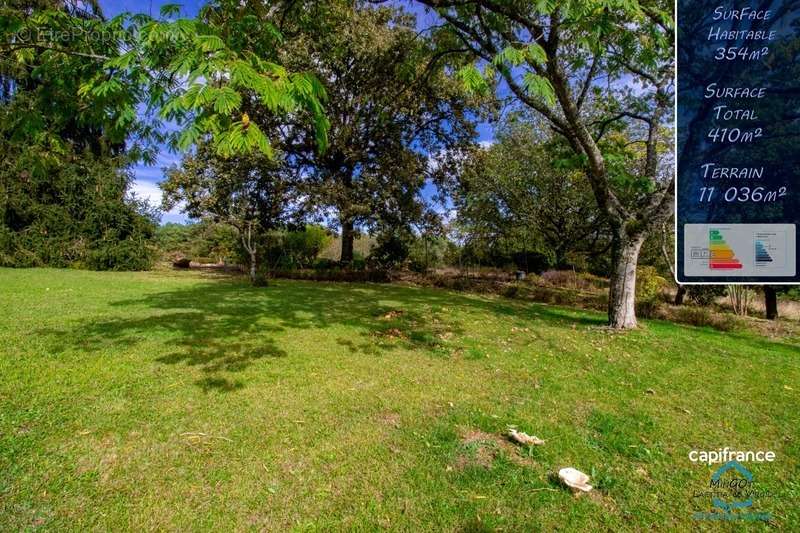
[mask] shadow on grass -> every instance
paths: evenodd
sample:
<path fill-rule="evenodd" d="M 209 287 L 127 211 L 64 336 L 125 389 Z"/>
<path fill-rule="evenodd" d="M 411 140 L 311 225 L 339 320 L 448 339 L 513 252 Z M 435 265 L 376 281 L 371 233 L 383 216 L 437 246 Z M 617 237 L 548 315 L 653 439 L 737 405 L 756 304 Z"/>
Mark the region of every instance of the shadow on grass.
<path fill-rule="evenodd" d="M 445 340 L 458 338 L 464 331 L 451 312 L 464 307 L 514 320 L 521 306 L 514 302 L 495 301 L 448 292 L 384 285 L 307 282 L 277 282 L 265 288 L 254 288 L 240 281 L 220 280 L 176 290 L 148 294 L 140 298 L 114 301 L 109 305 L 120 310 L 124 315 L 100 321 L 91 317 L 69 330 L 42 330 L 38 332 L 53 343 L 53 353 L 73 349 L 94 352 L 153 341 L 168 348 L 166 355 L 157 355 L 155 360 L 164 364 L 198 367 L 209 376 L 196 383 L 205 391 L 229 392 L 241 389 L 245 383 L 227 379 L 223 374 L 240 372 L 255 363 L 275 362 L 291 355 L 275 343 L 275 334 L 303 335 L 304 331 L 344 326 L 355 331 L 354 335 L 332 339 L 351 353 L 377 356 L 401 349 L 421 349 L 435 356 L 449 356 Z"/>
<path fill-rule="evenodd" d="M 135 346 L 144 342 L 155 342 L 166 347 L 168 353 L 158 355 L 155 360 L 164 364 L 199 367 L 207 376 L 196 383 L 205 391 L 231 392 L 246 385 L 240 380 L 230 380 L 224 374 L 239 372 L 254 364 L 274 364 L 290 355 L 275 342 L 275 335 L 304 335 L 304 331 L 346 326 L 355 333 L 332 338 L 338 345 L 355 354 L 379 356 L 401 349 L 421 350 L 438 357 L 448 357 L 465 332 L 453 311 L 460 310 L 507 320 L 510 326 L 521 319 L 531 326 L 535 320 L 549 326 L 563 327 L 568 336 L 575 325 L 600 326 L 606 322 L 601 314 L 504 299 L 493 299 L 440 290 L 415 288 L 392 285 L 282 281 L 265 288 L 254 288 L 240 281 L 220 280 L 193 285 L 182 289 L 147 294 L 140 298 L 115 301 L 109 304 L 125 315 L 98 321 L 92 316 L 69 330 L 45 330 L 38 332 L 54 344 L 53 352 L 75 349 L 87 351 L 112 350 L 123 345 Z M 754 338 L 739 338 L 739 342 L 755 349 L 774 344 Z"/>

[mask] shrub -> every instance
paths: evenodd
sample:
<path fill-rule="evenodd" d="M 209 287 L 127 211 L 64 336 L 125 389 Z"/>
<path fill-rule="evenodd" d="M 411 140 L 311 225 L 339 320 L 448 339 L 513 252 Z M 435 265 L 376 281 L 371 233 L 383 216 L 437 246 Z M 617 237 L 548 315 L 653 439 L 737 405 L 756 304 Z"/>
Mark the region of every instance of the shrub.
<path fill-rule="evenodd" d="M 502 291 L 502 295 L 507 298 L 516 298 L 519 292 L 519 286 L 511 284 L 506 286 Z"/>
<path fill-rule="evenodd" d="M 539 282 L 547 286 L 561 288 L 565 288 L 583 290 L 605 289 L 609 283 L 604 279 L 586 272 L 580 273 L 570 270 L 550 270 L 542 273 L 538 278 Z"/>
<path fill-rule="evenodd" d="M 353 259 L 349 266 L 349 269 L 355 271 L 363 271 L 367 269 L 367 263 L 363 255 L 354 250 Z"/>
<path fill-rule="evenodd" d="M 57 164 L 43 173 L 16 172 L 12 164 L 0 171 L 0 181 L 3 185 L 5 201 L 0 205 L 0 266 L 19 267 L 44 266 L 89 268 L 99 270 L 143 270 L 152 267 L 155 249 L 152 245 L 156 226 L 156 214 L 149 205 L 128 194 L 133 175 L 120 161 L 110 158 L 97 158 L 89 154 L 65 154 Z M 5 154 L 10 161 L 15 154 Z"/>
<path fill-rule="evenodd" d="M 292 263 L 300 267 L 305 267 L 311 265 L 320 253 L 329 243 L 331 239 L 326 230 L 320 226 L 314 225 L 306 225 L 303 230 L 286 232 L 283 236 L 282 241 L 283 248 L 287 256 L 291 259 Z"/>
<path fill-rule="evenodd" d="M 706 307 L 712 305 L 718 297 L 726 296 L 726 286 L 710 285 L 689 285 L 686 289 L 689 299 L 698 305 Z"/>
<path fill-rule="evenodd" d="M 132 239 L 108 242 L 89 250 L 85 263 L 88 268 L 94 270 L 147 270 L 152 267 L 154 254 L 148 248 L 147 243 Z"/>
<path fill-rule="evenodd" d="M 542 273 L 540 279 L 547 285 L 558 287 L 577 287 L 578 282 L 578 278 L 576 273 L 570 270 L 549 270 Z"/>
<path fill-rule="evenodd" d="M 387 271 L 371 270 L 366 270 L 358 271 L 336 268 L 331 270 L 301 270 L 279 271 L 272 272 L 271 275 L 276 278 L 316 281 L 339 282 L 365 282 L 384 283 L 392 281 Z"/>
<path fill-rule="evenodd" d="M 637 312 L 644 317 L 652 317 L 658 307 L 659 298 L 666 284 L 666 279 L 659 275 L 657 269 L 652 266 L 647 265 L 637 268 L 636 296 Z"/>
<path fill-rule="evenodd" d="M 405 230 L 397 231 L 385 231 L 378 235 L 376 245 L 371 252 L 369 256 L 369 266 L 374 269 L 385 270 L 390 269 L 404 262 L 408 257 L 411 242 L 413 237 Z"/>
<path fill-rule="evenodd" d="M 325 258 L 319 258 L 314 262 L 313 267 L 316 270 L 331 270 L 339 267 L 339 263 L 336 261 L 331 259 Z"/>
<path fill-rule="evenodd" d="M 603 290 L 608 288 L 609 282 L 606 278 L 600 277 L 588 272 L 579 272 L 578 277 L 582 286 L 588 289 L 594 288 Z"/>
<path fill-rule="evenodd" d="M 671 318 L 672 321 L 699 327 L 711 327 L 723 331 L 731 331 L 737 328 L 737 321 L 733 316 L 726 314 L 715 314 L 705 307 L 677 307 Z"/>
<path fill-rule="evenodd" d="M 516 252 L 512 254 L 512 260 L 516 269 L 522 270 L 526 270 L 529 272 L 541 272 L 545 271 L 553 266 L 553 261 L 551 255 L 537 251 L 529 251 L 525 252 Z"/>
<path fill-rule="evenodd" d="M 269 276 L 264 274 L 258 274 L 253 282 L 253 286 L 256 287 L 267 287 L 269 284 Z"/>
<path fill-rule="evenodd" d="M 470 279 L 465 277 L 453 277 L 437 274 L 430 278 L 431 282 L 435 287 L 453 290 L 456 291 L 465 291 L 471 289 L 473 285 Z"/>

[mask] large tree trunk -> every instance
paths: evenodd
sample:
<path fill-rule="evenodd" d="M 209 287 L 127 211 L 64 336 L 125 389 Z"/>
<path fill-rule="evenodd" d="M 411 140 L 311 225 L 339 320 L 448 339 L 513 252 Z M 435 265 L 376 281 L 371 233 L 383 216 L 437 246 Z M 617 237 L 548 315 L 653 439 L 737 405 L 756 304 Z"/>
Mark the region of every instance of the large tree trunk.
<path fill-rule="evenodd" d="M 353 258 L 354 234 L 353 221 L 348 219 L 341 221 L 341 253 L 340 260 L 342 264 L 352 264 Z"/>
<path fill-rule="evenodd" d="M 615 329 L 632 329 L 637 327 L 635 306 L 636 269 L 640 250 L 643 242 L 643 236 L 630 237 L 624 234 L 623 228 L 620 235 L 614 235 L 612 247 L 612 271 L 610 283 L 608 306 L 608 318 L 609 326 Z"/>
<path fill-rule="evenodd" d="M 778 318 L 777 293 L 774 287 L 766 285 L 763 286 L 763 290 L 765 298 L 766 318 L 770 320 L 774 320 Z"/>

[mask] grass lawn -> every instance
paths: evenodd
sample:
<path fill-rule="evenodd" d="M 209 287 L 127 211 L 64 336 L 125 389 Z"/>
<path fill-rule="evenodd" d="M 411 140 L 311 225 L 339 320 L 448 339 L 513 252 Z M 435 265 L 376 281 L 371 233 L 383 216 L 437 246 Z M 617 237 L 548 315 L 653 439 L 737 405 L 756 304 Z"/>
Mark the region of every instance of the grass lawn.
<path fill-rule="evenodd" d="M 188 273 L 98 273 L 75 270 L 0 270 L 0 530 L 210 529 L 325 530 L 335 529 L 462 530 L 628 530 L 742 527 L 694 520 L 692 512 L 712 510 L 710 498 L 692 495 L 707 488 L 714 467 L 689 462 L 688 451 L 724 448 L 776 451 L 775 463 L 747 463 L 759 489 L 773 494 L 755 501 L 753 510 L 772 513 L 772 526 L 800 529 L 800 344 L 647 320 L 641 330 L 622 335 L 602 329 L 603 315 L 505 299 L 397 286 L 278 281 L 269 287 L 254 289 L 240 281 Z M 552 475 L 566 465 L 590 474 L 596 490 L 578 498 L 559 486 Z M 545 439 L 547 444 L 528 450 L 516 448 L 501 437 L 509 424 Z"/>

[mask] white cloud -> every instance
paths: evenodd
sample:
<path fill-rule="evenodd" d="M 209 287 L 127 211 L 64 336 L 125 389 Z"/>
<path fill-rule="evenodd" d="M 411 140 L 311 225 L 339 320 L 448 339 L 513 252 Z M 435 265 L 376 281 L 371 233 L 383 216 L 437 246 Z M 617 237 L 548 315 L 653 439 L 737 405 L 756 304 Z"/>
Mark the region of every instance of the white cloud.
<path fill-rule="evenodd" d="M 138 198 L 147 200 L 152 206 L 161 206 L 163 194 L 161 190 L 156 183 L 145 181 L 137 177 L 137 179 L 132 182 L 131 190 Z"/>
<path fill-rule="evenodd" d="M 137 178 L 132 183 L 131 190 L 138 198 L 146 200 L 152 206 L 160 208 L 162 203 L 163 194 L 157 183 L 146 181 L 138 178 L 139 174 L 137 171 Z M 163 213 L 162 220 L 163 223 L 172 222 L 185 223 L 189 219 L 186 215 L 180 212 L 184 204 L 179 204 L 171 210 Z"/>

